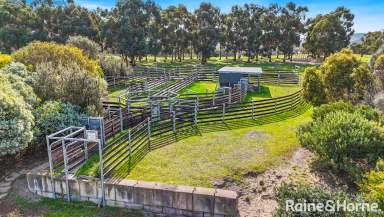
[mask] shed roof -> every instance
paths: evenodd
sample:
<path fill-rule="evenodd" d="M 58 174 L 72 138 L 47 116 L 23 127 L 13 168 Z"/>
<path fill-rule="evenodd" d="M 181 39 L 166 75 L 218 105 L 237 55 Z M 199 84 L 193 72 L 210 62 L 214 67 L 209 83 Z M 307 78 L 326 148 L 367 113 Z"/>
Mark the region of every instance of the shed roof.
<path fill-rule="evenodd" d="M 251 74 L 261 74 L 262 72 L 262 68 L 258 67 L 227 67 L 227 66 L 217 70 L 221 73 L 234 73 Z"/>

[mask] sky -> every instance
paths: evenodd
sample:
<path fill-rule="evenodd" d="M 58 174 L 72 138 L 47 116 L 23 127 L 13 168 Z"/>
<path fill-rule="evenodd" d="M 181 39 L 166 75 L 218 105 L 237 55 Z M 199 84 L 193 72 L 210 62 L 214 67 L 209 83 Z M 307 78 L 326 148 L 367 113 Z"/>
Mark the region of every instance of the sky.
<path fill-rule="evenodd" d="M 306 6 L 309 8 L 308 17 L 313 17 L 320 13 L 323 14 L 332 11 L 339 6 L 344 6 L 350 9 L 355 16 L 354 27 L 356 33 L 364 33 L 371 31 L 384 30 L 384 15 L 383 11 L 384 7 L 384 0 L 235 0 L 237 1 L 229 0 L 207 0 L 205 1 L 210 2 L 221 9 L 221 11 L 225 13 L 229 11 L 232 5 L 236 4 L 241 5 L 245 3 L 252 3 L 267 6 L 272 3 L 277 3 L 283 5 L 290 1 L 292 1 L 299 5 Z M 197 0 L 155 0 L 163 9 L 170 5 L 185 4 L 189 10 L 197 9 L 201 1 Z M 110 8 L 114 6 L 117 0 L 76 0 L 77 3 L 88 8 L 93 9 L 97 7 L 106 8 Z"/>

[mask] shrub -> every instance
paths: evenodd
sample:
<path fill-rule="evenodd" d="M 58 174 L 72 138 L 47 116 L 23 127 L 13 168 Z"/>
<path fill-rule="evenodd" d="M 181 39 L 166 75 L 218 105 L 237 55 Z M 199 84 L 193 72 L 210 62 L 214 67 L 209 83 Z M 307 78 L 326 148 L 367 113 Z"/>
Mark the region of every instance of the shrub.
<path fill-rule="evenodd" d="M 74 46 L 83 50 L 86 55 L 93 59 L 97 59 L 98 56 L 101 49 L 99 45 L 95 42 L 86 37 L 82 36 L 72 36 L 67 40 L 67 44 Z"/>
<path fill-rule="evenodd" d="M 336 101 L 345 99 L 349 99 L 349 94 L 353 91 L 354 81 L 351 75 L 355 68 L 359 67 L 360 63 L 356 56 L 352 52 L 352 51 L 347 49 L 343 49 L 342 51 L 334 54 L 328 57 L 320 67 L 320 73 L 322 77 L 323 83 L 327 93 L 328 98 L 332 101 Z"/>
<path fill-rule="evenodd" d="M 24 79 L 27 83 L 31 83 L 31 79 L 33 74 L 29 71 L 28 71 L 26 66 L 24 64 L 15 62 L 11 62 L 10 64 L 0 70 L 1 73 L 6 74 L 11 74 L 16 75 Z"/>
<path fill-rule="evenodd" d="M 10 87 L 20 95 L 28 106 L 28 109 L 32 109 L 33 107 L 37 106 L 39 101 L 36 95 L 33 90 L 33 88 L 24 82 L 22 78 L 16 75 L 12 74 L 4 74 L 0 72 L 0 80 L 6 80 L 10 85 Z"/>
<path fill-rule="evenodd" d="M 362 105 L 354 106 L 351 104 L 352 103 L 339 101 L 339 102 L 330 103 L 328 104 L 324 104 L 318 107 L 315 107 L 312 116 L 313 120 L 315 121 L 319 120 L 323 120 L 326 115 L 332 113 L 332 112 L 341 111 L 349 113 L 356 113 L 361 116 L 368 120 L 374 121 L 380 123 L 381 119 L 381 117 L 380 112 L 376 109 L 375 109 L 368 105 Z"/>
<path fill-rule="evenodd" d="M 26 103 L 16 90 L 12 88 L 11 84 L 4 79 L 0 79 L 0 155 L 13 154 L 27 147 L 33 136 L 32 130 L 34 121 L 33 116 Z"/>
<path fill-rule="evenodd" d="M 306 74 L 303 81 L 304 97 L 314 105 L 319 105 L 326 101 L 330 102 L 341 101 L 351 101 L 356 102 L 364 100 L 372 100 L 375 88 L 376 78 L 369 68 L 367 64 L 363 63 L 353 54 L 351 50 L 343 49 L 343 50 L 328 57 L 317 71 L 315 68 L 310 68 L 306 70 Z"/>
<path fill-rule="evenodd" d="M 376 71 L 374 71 L 376 75 L 379 79 L 381 84 L 381 87 L 384 88 L 384 54 L 383 54 L 379 56 L 378 56 L 376 60 L 374 66 L 374 70 Z"/>
<path fill-rule="evenodd" d="M 382 128 L 376 123 L 368 120 L 358 113 L 350 113 L 343 111 L 336 111 L 325 115 L 323 119 L 319 119 L 300 127 L 298 131 L 298 137 L 301 144 L 316 153 L 321 159 L 334 163 L 337 167 L 346 171 L 356 179 L 360 179 L 363 171 L 369 168 L 384 152 L 384 136 Z"/>
<path fill-rule="evenodd" d="M 303 95 L 304 99 L 305 99 L 313 105 L 316 106 L 326 103 L 326 96 L 324 87 L 318 74 L 316 70 L 316 68 L 312 67 L 306 69 L 303 81 Z"/>
<path fill-rule="evenodd" d="M 381 212 L 378 213 L 365 211 L 357 211 L 351 212 L 340 209 L 333 212 L 326 212 L 328 211 L 318 212 L 315 211 L 311 212 L 296 212 L 291 210 L 289 206 L 287 208 L 287 201 L 292 201 L 296 204 L 297 203 L 313 203 L 317 204 L 320 203 L 326 205 L 328 201 L 332 201 L 336 205 L 337 201 L 351 203 L 360 203 L 364 201 L 359 197 L 355 199 L 350 198 L 346 193 L 339 191 L 334 192 L 328 191 L 323 188 L 315 186 L 311 186 L 304 184 L 296 184 L 298 185 L 284 183 L 276 189 L 276 196 L 278 207 L 275 212 L 273 216 L 276 217 L 364 217 L 368 217 L 381 216 Z"/>
<path fill-rule="evenodd" d="M 38 64 L 42 64 L 49 63 L 56 67 L 60 65 L 75 64 L 82 70 L 85 70 L 93 74 L 98 76 L 102 76 L 102 72 L 100 67 L 97 62 L 91 59 L 84 55 L 82 50 L 76 47 L 68 45 L 61 45 L 56 43 L 50 42 L 33 42 L 22 48 L 17 51 L 12 55 L 15 60 L 24 64 L 31 67 L 32 71 L 36 69 Z"/>
<path fill-rule="evenodd" d="M 102 108 L 101 99 L 106 93 L 106 83 L 104 79 L 85 70 L 76 64 L 72 63 L 65 66 L 61 65 L 56 66 L 51 63 L 41 63 L 36 66 L 36 80 L 34 83 L 34 89 L 37 95 L 45 101 L 48 100 L 60 100 L 79 106 L 83 109 L 86 110 L 88 106 L 94 106 L 100 112 Z"/>
<path fill-rule="evenodd" d="M 81 117 L 81 113 L 79 112 L 80 108 L 72 105 L 68 103 L 64 103 L 59 101 L 47 101 L 39 107 L 34 110 L 33 113 L 35 120 L 34 134 L 36 139 L 41 139 L 45 136 L 65 128 L 69 126 L 82 126 Z"/>
<path fill-rule="evenodd" d="M 10 55 L 2 54 L 0 52 L 0 68 L 2 68 L 12 61 L 12 57 Z"/>
<path fill-rule="evenodd" d="M 128 68 L 126 64 L 123 59 L 120 56 L 108 54 L 102 54 L 100 57 L 100 64 L 102 68 L 104 73 L 109 76 L 124 75 L 128 73 Z"/>
<path fill-rule="evenodd" d="M 363 192 L 365 199 L 371 202 L 378 202 L 381 209 L 384 210 L 384 162 L 383 160 L 379 160 L 376 165 L 376 166 L 375 170 L 373 170 L 367 173 L 366 174 L 363 181 L 360 185 L 361 191 Z"/>

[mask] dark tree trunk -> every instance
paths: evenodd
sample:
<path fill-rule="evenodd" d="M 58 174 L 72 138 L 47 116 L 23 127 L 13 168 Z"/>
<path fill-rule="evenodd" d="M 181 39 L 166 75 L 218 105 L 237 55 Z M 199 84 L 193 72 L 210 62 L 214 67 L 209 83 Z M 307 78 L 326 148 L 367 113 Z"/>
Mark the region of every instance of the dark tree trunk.
<path fill-rule="evenodd" d="M 233 52 L 233 61 L 236 62 L 237 58 L 237 52 L 235 49 Z"/>

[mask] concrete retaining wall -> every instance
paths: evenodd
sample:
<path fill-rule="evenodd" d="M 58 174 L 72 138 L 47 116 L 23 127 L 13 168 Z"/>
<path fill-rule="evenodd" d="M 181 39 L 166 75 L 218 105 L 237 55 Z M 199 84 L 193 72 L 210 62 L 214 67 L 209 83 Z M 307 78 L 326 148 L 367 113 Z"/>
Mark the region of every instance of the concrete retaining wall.
<path fill-rule="evenodd" d="M 197 187 L 169 185 L 159 183 L 130 180 L 121 180 L 119 181 L 105 180 L 105 198 L 108 206 L 123 207 L 153 212 L 163 214 L 167 216 L 219 217 L 223 217 L 238 216 L 237 208 L 238 196 L 236 192 L 218 189 L 203 188 Z M 56 196 L 65 199 L 67 194 L 65 180 L 64 178 L 54 178 L 54 187 L 48 173 L 33 173 L 27 174 L 28 186 L 29 190 L 39 195 L 52 198 Z M 77 200 L 99 202 L 101 197 L 101 184 L 99 180 L 86 180 L 73 177 L 69 179 L 69 193 L 71 200 Z"/>

